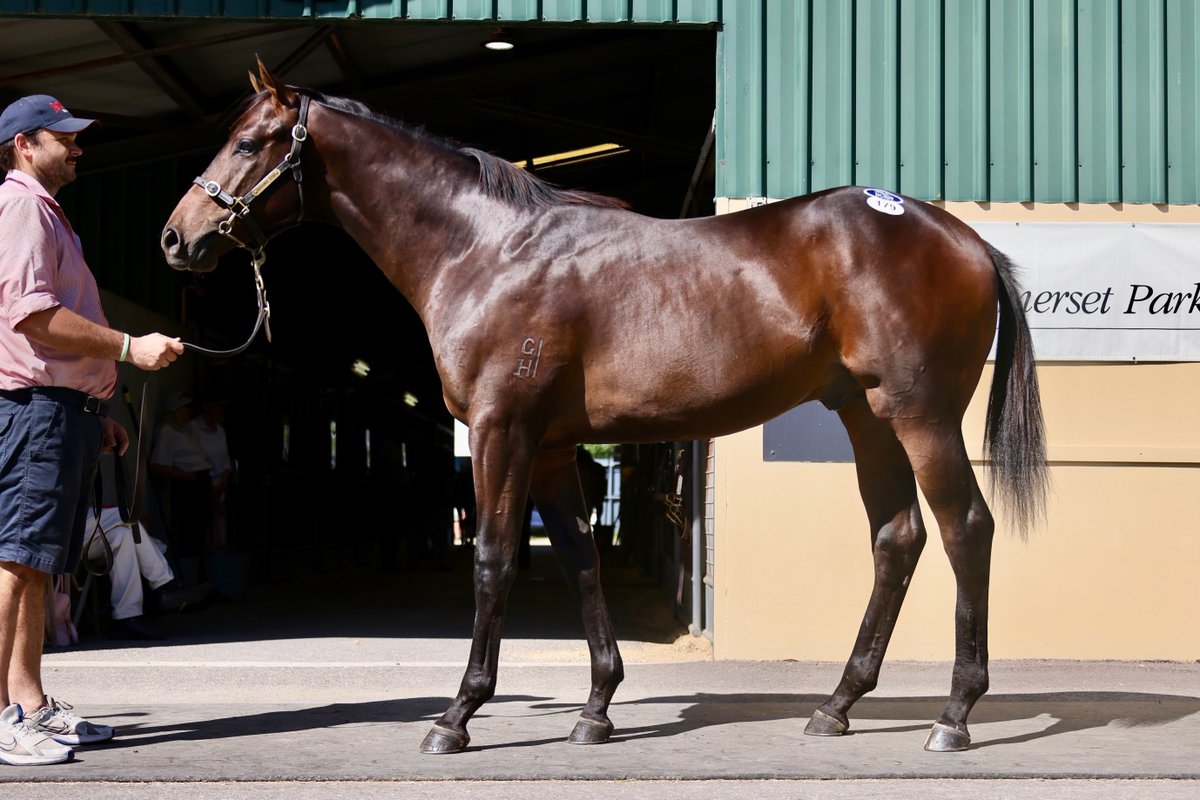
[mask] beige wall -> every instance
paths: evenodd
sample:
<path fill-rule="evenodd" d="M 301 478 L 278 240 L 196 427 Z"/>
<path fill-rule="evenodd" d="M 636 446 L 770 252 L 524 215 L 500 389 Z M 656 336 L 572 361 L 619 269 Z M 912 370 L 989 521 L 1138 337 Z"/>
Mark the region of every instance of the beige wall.
<path fill-rule="evenodd" d="M 1039 368 L 1048 432 L 1053 488 L 1047 522 L 1023 541 L 1001 527 L 994 548 L 991 606 L 991 653 L 994 658 L 1200 659 L 1200 364 L 1120 364 L 1042 363 Z M 868 532 L 851 464 L 764 463 L 761 427 L 718 440 L 716 447 L 715 655 L 727 659 L 845 659 L 850 652 L 872 583 Z M 924 509 L 930 536 L 888 654 L 899 659 L 952 659 L 954 582 L 930 513 Z M 1116 207 L 951 204 L 950 210 L 967 220 L 1200 221 L 1200 208 Z M 963 426 L 973 458 L 979 455 L 989 367 Z M 730 211 L 741 203 L 719 204 Z"/>

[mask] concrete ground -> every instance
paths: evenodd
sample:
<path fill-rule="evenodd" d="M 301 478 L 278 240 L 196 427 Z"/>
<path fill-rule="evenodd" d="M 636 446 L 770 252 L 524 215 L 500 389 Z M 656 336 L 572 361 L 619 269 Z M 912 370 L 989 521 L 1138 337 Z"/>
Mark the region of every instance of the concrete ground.
<path fill-rule="evenodd" d="M 469 572 L 384 574 L 348 571 L 256 588 L 243 600 L 161 620 L 174 634 L 168 642 L 138 647 L 94 638 L 44 659 L 47 690 L 72 702 L 85 716 L 119 727 L 119 738 L 106 745 L 79 748 L 74 763 L 40 768 L 0 767 L 4 796 L 59 799 L 64 791 L 93 798 L 368 798 L 733 798 L 958 797 L 989 798 L 1200 797 L 1200 663 L 1058 662 L 995 662 L 990 691 L 972 714 L 973 748 L 958 754 L 927 754 L 921 746 L 949 686 L 949 663 L 888 663 L 877 691 L 854 708 L 851 735 L 829 740 L 803 736 L 806 719 L 838 681 L 840 663 L 714 662 L 704 641 L 682 639 L 657 590 L 630 570 L 611 570 L 606 583 L 628 670 L 610 712 L 618 730 L 606 746 L 579 747 L 564 743 L 589 689 L 589 672 L 574 605 L 542 554 L 513 590 L 497 696 L 470 723 L 471 745 L 463 754 L 427 757 L 417 752 L 421 739 L 457 690 L 468 649 L 472 610 Z"/>

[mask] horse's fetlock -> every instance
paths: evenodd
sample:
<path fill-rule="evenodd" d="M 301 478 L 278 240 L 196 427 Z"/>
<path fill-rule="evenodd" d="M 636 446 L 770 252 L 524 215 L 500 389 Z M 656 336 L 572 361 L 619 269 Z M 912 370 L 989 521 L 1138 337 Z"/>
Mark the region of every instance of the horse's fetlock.
<path fill-rule="evenodd" d="M 990 687 L 989 671 L 986 665 L 977 663 L 955 665 L 953 685 L 959 689 L 962 696 L 972 703 L 987 692 Z"/>
<path fill-rule="evenodd" d="M 606 654 L 595 655 L 592 665 L 592 681 L 594 686 L 609 686 L 614 688 L 623 681 L 625 676 L 622 659 L 618 653 Z"/>
<path fill-rule="evenodd" d="M 878 680 L 878 671 L 871 669 L 869 665 L 856 659 L 852 659 L 848 664 L 843 677 L 843 686 L 847 689 L 856 697 L 861 697 L 877 688 Z"/>
<path fill-rule="evenodd" d="M 608 667 L 609 683 L 614 687 L 624 681 L 625 675 L 622 659 L 619 656 L 612 660 Z"/>
<path fill-rule="evenodd" d="M 471 671 L 465 676 L 462 689 L 474 702 L 485 703 L 491 700 L 495 696 L 496 682 L 495 678 L 480 672 Z"/>

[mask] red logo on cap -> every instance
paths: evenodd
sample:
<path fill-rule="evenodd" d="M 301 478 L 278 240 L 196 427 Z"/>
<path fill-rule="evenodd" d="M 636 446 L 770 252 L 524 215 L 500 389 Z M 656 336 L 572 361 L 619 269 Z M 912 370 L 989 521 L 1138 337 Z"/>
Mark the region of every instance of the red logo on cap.
<path fill-rule="evenodd" d="M 49 104 L 53 111 L 58 112 L 63 112 L 65 109 L 62 103 L 57 101 L 53 101 L 49 103 Z"/>

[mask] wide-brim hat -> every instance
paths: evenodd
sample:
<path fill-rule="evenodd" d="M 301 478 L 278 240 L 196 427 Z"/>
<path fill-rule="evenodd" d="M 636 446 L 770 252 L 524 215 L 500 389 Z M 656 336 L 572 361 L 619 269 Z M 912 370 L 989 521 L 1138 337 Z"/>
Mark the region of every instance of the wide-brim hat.
<path fill-rule="evenodd" d="M 0 115 L 0 144 L 6 143 L 14 139 L 17 134 L 44 128 L 58 133 L 77 133 L 94 124 L 96 120 L 74 116 L 61 102 L 49 95 L 31 95 L 19 99 L 10 104 Z"/>

